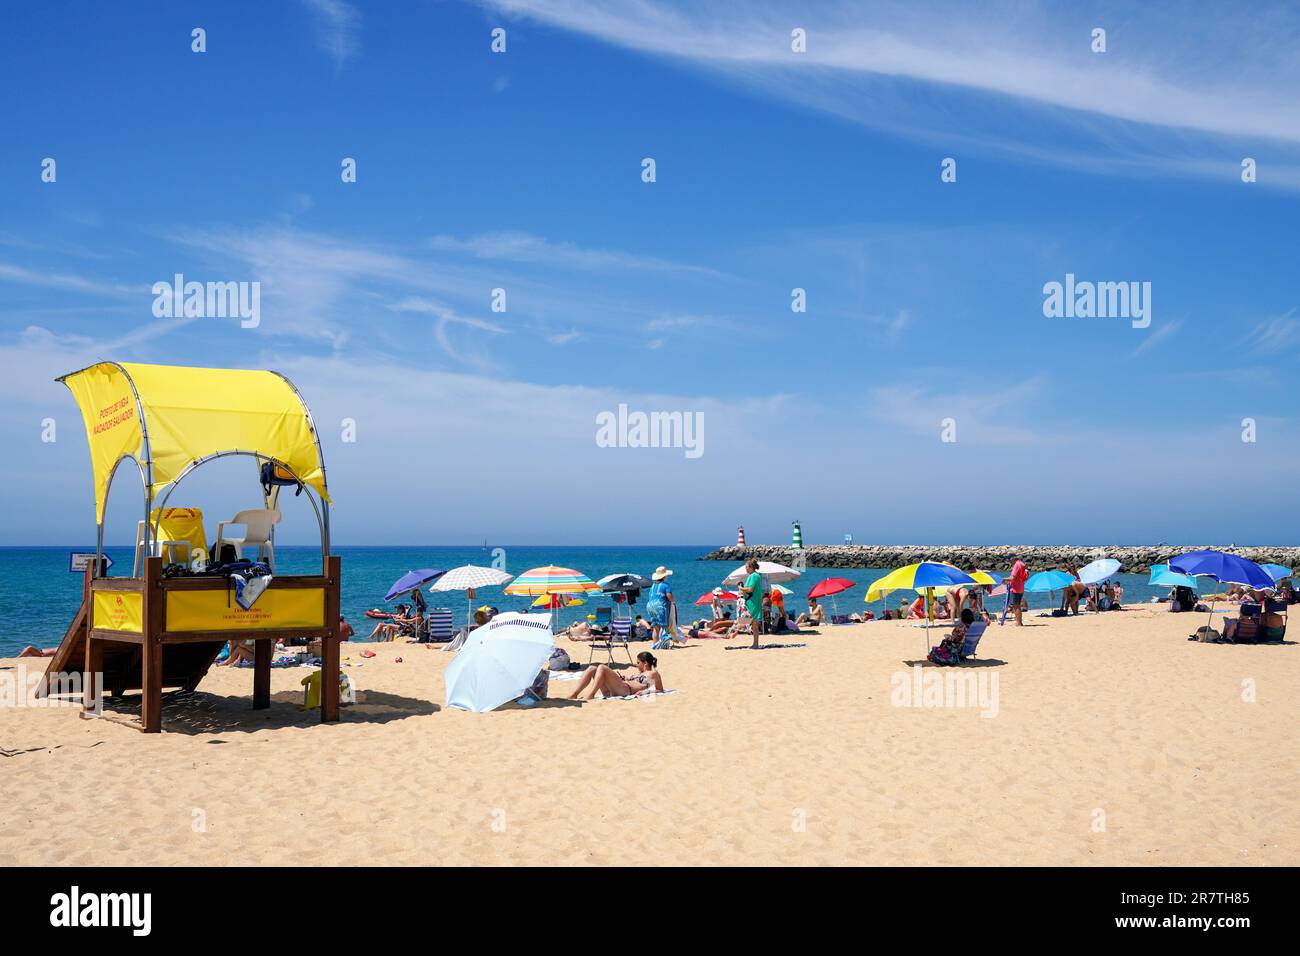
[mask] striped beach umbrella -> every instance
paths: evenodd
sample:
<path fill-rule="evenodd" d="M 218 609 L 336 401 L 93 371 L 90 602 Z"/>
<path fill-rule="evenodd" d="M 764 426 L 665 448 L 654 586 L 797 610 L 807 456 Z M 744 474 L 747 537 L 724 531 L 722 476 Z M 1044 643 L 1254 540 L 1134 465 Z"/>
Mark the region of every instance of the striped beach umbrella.
<path fill-rule="evenodd" d="M 520 574 L 504 590 L 506 594 L 535 597 L 546 594 L 561 594 L 597 592 L 601 590 L 598 584 L 580 572 L 572 569 L 555 566 L 545 566 L 531 569 Z"/>
<path fill-rule="evenodd" d="M 792 522 L 792 549 L 799 550 L 803 548 L 801 529 L 799 521 L 796 520 Z"/>

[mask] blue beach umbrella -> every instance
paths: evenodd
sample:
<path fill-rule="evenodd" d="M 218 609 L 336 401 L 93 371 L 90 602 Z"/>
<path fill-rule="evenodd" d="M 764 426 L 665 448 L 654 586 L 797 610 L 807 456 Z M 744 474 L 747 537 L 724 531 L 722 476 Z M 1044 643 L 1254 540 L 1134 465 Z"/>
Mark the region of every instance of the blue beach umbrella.
<path fill-rule="evenodd" d="M 1274 587 L 1275 581 L 1266 571 L 1253 561 L 1229 553 L 1211 549 L 1187 552 L 1170 560 L 1169 566 L 1171 570 L 1194 576 L 1209 576 L 1221 583 L 1242 585 L 1257 589 L 1266 589 Z"/>
<path fill-rule="evenodd" d="M 1148 583 L 1150 586 L 1167 587 L 1173 587 L 1182 586 L 1192 588 L 1194 591 L 1197 587 L 1197 581 L 1191 576 L 1170 570 L 1168 565 L 1153 565 Z"/>
<path fill-rule="evenodd" d="M 1206 549 L 1186 553 L 1171 559 L 1169 566 L 1171 570 L 1195 576 L 1209 576 L 1221 583 L 1244 585 L 1256 589 L 1272 589 L 1277 585 L 1272 577 L 1256 563 L 1242 557 L 1213 549 Z M 1214 610 L 1214 601 L 1212 600 L 1209 620 L 1212 625 Z"/>
<path fill-rule="evenodd" d="M 554 647 L 550 614 L 526 614 L 507 612 L 470 632 L 465 642 L 445 671 L 444 678 L 447 706 L 473 712 L 487 712 L 521 696 L 534 681 L 549 658 Z"/>
<path fill-rule="evenodd" d="M 1073 584 L 1075 580 L 1074 576 L 1066 572 L 1058 570 L 1050 570 L 1037 573 L 1029 577 L 1025 586 L 1026 592 L 1043 592 L 1061 590 Z"/>
<path fill-rule="evenodd" d="M 1291 577 L 1294 573 L 1293 569 L 1280 565 L 1270 563 L 1261 565 L 1262 569 L 1275 581 L 1280 581 L 1284 578 Z"/>
<path fill-rule="evenodd" d="M 426 568 L 409 571 L 401 577 L 391 586 L 384 599 L 386 601 L 390 601 L 435 580 L 447 572 L 442 569 L 435 569 Z"/>

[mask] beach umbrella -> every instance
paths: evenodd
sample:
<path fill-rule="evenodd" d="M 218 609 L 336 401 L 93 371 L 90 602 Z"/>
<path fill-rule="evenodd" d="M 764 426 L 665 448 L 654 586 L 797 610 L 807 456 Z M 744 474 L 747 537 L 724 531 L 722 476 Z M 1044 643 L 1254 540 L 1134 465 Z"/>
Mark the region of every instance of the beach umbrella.
<path fill-rule="evenodd" d="M 384 601 L 390 601 L 401 596 L 443 576 L 446 572 L 441 569 L 424 568 L 407 572 L 392 585 L 385 596 Z"/>
<path fill-rule="evenodd" d="M 733 603 L 739 600 L 738 595 L 732 592 L 726 591 L 722 591 L 719 593 L 711 591 L 703 594 L 694 602 L 696 606 L 703 606 L 710 605 L 716 597 L 719 600 L 728 603 Z"/>
<path fill-rule="evenodd" d="M 547 594 L 540 596 L 532 602 L 532 607 L 547 608 L 552 610 L 567 607 L 573 607 L 582 605 L 586 603 L 583 599 L 570 597 L 566 599 L 562 594 Z"/>
<path fill-rule="evenodd" d="M 549 659 L 554 646 L 549 613 L 536 615 L 508 612 L 497 616 L 469 634 L 463 646 L 445 670 L 444 679 L 447 706 L 474 712 L 487 712 L 521 696 L 537 677 L 539 672 Z"/>
<path fill-rule="evenodd" d="M 759 561 L 758 572 L 767 584 L 782 583 L 795 580 L 800 577 L 801 572 L 775 562 Z M 726 585 L 742 584 L 748 575 L 747 567 L 743 564 L 725 577 L 722 583 Z"/>
<path fill-rule="evenodd" d="M 976 570 L 969 573 L 977 584 L 995 586 L 1002 583 L 1005 578 L 1005 576 L 998 572 L 985 570 Z"/>
<path fill-rule="evenodd" d="M 503 571 L 493 568 L 470 565 L 465 565 L 450 570 L 437 579 L 428 589 L 431 593 L 465 590 L 467 602 L 467 628 L 473 620 L 472 603 L 475 597 L 475 590 L 479 588 L 500 586 L 510 582 L 514 577 Z"/>
<path fill-rule="evenodd" d="M 926 600 L 926 628 L 933 622 L 932 614 L 934 589 L 938 587 L 975 584 L 974 578 L 952 565 L 936 562 L 922 561 L 893 571 L 872 583 L 868 590 L 864 601 L 869 602 L 879 599 L 883 592 L 901 589 L 925 590 Z M 928 635 L 926 640 L 927 654 L 929 650 Z"/>
<path fill-rule="evenodd" d="M 1169 565 L 1171 570 L 1194 576 L 1209 576 L 1221 583 L 1242 585 L 1257 589 L 1271 589 L 1275 583 L 1273 578 L 1256 563 L 1240 556 L 1211 549 L 1187 552 L 1170 560 Z"/>
<path fill-rule="evenodd" d="M 1276 582 L 1280 581 L 1285 578 L 1290 577 L 1294 574 L 1293 569 L 1280 565 L 1268 563 L 1260 566 Z"/>
<path fill-rule="evenodd" d="M 531 569 L 517 576 L 504 590 L 506 594 L 532 597 L 545 594 L 588 593 L 601 590 L 600 586 L 582 573 L 572 569 L 555 566 L 544 566 Z"/>
<path fill-rule="evenodd" d="M 773 584 L 770 590 L 779 592 L 784 596 L 790 596 L 794 593 L 791 589 L 780 584 Z"/>
<path fill-rule="evenodd" d="M 1028 578 L 1025 587 L 1026 592 L 1048 592 L 1066 588 L 1072 585 L 1076 579 L 1072 574 L 1059 570 L 1049 570 L 1036 573 Z"/>
<path fill-rule="evenodd" d="M 911 589 L 919 591 L 956 585 L 967 585 L 977 583 L 971 575 L 951 565 L 938 562 L 923 561 L 897 569 L 878 579 L 870 585 L 865 600 L 871 602 L 879 599 L 881 592 L 903 589 Z"/>
<path fill-rule="evenodd" d="M 1110 558 L 1104 558 L 1093 561 L 1079 571 L 1079 580 L 1086 585 L 1092 585 L 1097 584 L 1113 576 L 1119 571 L 1121 566 L 1118 560 Z"/>
<path fill-rule="evenodd" d="M 832 599 L 833 615 L 838 615 L 838 608 L 833 596 L 855 586 L 855 582 L 843 578 L 833 577 L 819 582 L 810 589 L 808 597 L 820 598 L 828 596 Z"/>
<path fill-rule="evenodd" d="M 1213 549 L 1205 549 L 1182 554 L 1170 560 L 1169 565 L 1170 570 L 1194 576 L 1209 576 L 1221 583 L 1236 584 L 1258 589 L 1273 589 L 1276 585 L 1272 577 L 1256 563 L 1242 557 Z M 1209 621 L 1212 625 L 1215 603 L 1212 599 Z"/>
<path fill-rule="evenodd" d="M 1036 573 L 1028 578 L 1025 585 L 1025 592 L 1052 592 L 1070 587 L 1076 579 L 1072 574 L 1056 569 Z M 1053 593 L 1050 600 L 1055 601 Z"/>
<path fill-rule="evenodd" d="M 648 589 L 652 583 L 651 579 L 634 573 L 617 573 L 604 576 L 596 582 L 602 591 L 609 592 L 622 592 Z"/>
<path fill-rule="evenodd" d="M 1152 565 L 1148 585 L 1152 586 L 1169 587 L 1185 586 L 1195 590 L 1197 586 L 1196 580 L 1191 576 L 1170 570 L 1168 564 Z"/>

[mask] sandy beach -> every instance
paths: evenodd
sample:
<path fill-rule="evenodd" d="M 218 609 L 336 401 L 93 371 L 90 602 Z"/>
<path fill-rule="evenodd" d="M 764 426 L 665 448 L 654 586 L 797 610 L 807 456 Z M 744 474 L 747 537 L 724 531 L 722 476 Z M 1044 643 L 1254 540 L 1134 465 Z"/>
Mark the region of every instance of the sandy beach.
<path fill-rule="evenodd" d="M 252 670 L 213 669 L 195 693 L 168 701 L 162 735 L 146 736 L 132 728 L 134 697 L 97 720 L 83 720 L 71 709 L 5 708 L 0 714 L 0 865 L 599 864 L 834 864 L 1295 865 L 1300 862 L 1300 823 L 1289 809 L 1299 778 L 1295 742 L 1300 664 L 1297 645 L 1209 646 L 1185 640 L 1204 615 L 1167 613 L 1161 605 L 1069 619 L 1026 618 L 1026 628 L 990 626 L 976 665 L 959 669 L 989 696 L 973 706 L 898 706 L 926 643 L 923 631 L 897 621 L 824 628 L 799 649 L 727 650 L 728 641 L 703 641 L 660 654 L 660 669 L 673 695 L 579 704 L 553 700 L 537 708 L 472 714 L 443 709 L 443 671 L 453 655 L 421 644 L 345 645 L 343 656 L 360 698 L 334 726 L 300 710 L 302 669 L 274 670 L 272 708 L 251 711 Z M 0 674 L 44 667 L 43 660 L 4 660 Z M 562 642 L 582 662 L 588 648 Z M 575 685 L 554 681 L 552 696 Z"/>

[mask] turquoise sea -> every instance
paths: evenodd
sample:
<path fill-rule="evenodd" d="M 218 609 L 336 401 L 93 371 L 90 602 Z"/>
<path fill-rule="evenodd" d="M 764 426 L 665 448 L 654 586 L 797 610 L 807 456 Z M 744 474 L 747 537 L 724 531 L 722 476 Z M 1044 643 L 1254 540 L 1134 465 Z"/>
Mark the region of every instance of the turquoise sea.
<path fill-rule="evenodd" d="M 0 592 L 0 657 L 10 656 L 28 644 L 46 647 L 56 645 L 76 611 L 81 589 L 82 574 L 68 572 L 70 550 L 94 551 L 94 547 L 60 547 L 0 547 L 0 578 L 6 585 Z M 532 567 L 549 564 L 575 568 L 595 580 L 608 574 L 628 571 L 649 575 L 659 564 L 673 569 L 672 584 L 679 603 L 681 622 L 708 615 L 707 608 L 694 608 L 693 600 L 720 583 L 736 564 L 696 560 L 714 545 L 634 547 L 503 546 L 506 571 L 517 574 Z M 457 547 L 420 547 L 342 546 L 334 549 L 342 559 L 343 577 L 342 604 L 344 613 L 362 639 L 371 631 L 363 611 L 376 607 L 391 609 L 382 599 L 389 586 L 407 570 L 426 567 L 449 569 L 464 564 L 491 566 L 496 545 Z M 827 577 L 846 577 L 859 585 L 834 599 L 842 614 L 865 607 L 881 614 L 883 603 L 863 604 L 867 585 L 890 569 L 808 569 L 800 580 L 789 585 L 796 594 L 786 602 L 790 609 L 805 607 L 807 590 Z M 284 546 L 277 548 L 277 568 L 284 573 L 315 573 L 319 568 L 319 548 Z M 1121 575 L 1128 603 L 1145 602 L 1165 589 L 1149 588 L 1144 575 Z M 528 600 L 504 595 L 500 589 L 483 589 L 476 604 L 486 603 L 504 610 L 525 610 Z M 467 604 L 460 591 L 428 596 L 430 606 L 449 606 L 458 625 L 464 622 Z M 110 547 L 107 552 L 114 562 L 110 575 L 130 575 L 133 553 L 131 547 Z M 598 595 L 582 607 L 559 611 L 561 625 L 609 601 Z M 1029 595 L 1032 608 L 1043 608 L 1050 603 L 1049 595 Z M 896 607 L 901 596 L 894 594 L 890 605 Z M 989 606 L 1001 608 L 1001 597 Z"/>

